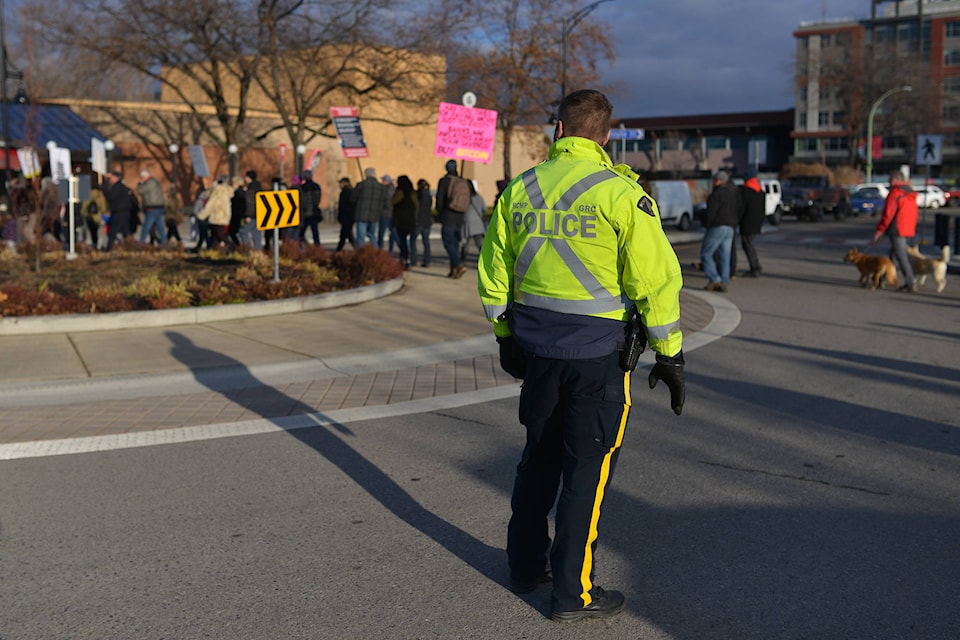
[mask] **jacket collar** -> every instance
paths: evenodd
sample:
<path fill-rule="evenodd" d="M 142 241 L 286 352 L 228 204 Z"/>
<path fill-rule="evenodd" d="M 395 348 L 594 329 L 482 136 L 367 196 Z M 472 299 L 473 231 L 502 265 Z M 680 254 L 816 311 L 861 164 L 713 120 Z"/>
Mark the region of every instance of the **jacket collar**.
<path fill-rule="evenodd" d="M 608 155 L 601 146 L 594 141 L 582 137 L 569 136 L 560 139 L 553 143 L 549 152 L 549 159 L 552 160 L 566 155 L 571 156 L 575 156 L 579 159 L 592 159 L 604 166 L 608 168 L 612 168 L 612 161 Z"/>

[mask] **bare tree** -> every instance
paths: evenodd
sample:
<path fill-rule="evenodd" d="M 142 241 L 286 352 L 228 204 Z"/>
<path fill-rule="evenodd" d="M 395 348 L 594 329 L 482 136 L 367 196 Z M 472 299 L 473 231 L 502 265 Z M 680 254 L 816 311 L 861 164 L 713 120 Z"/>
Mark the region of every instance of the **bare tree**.
<path fill-rule="evenodd" d="M 563 31 L 567 24 L 563 18 L 572 15 L 581 8 L 581 0 L 444 0 L 449 15 L 463 10 L 465 23 L 470 25 L 469 36 L 447 44 L 450 62 L 449 96 L 459 96 L 464 90 L 473 90 L 478 96 L 479 106 L 497 110 L 499 127 L 503 134 L 504 178 L 512 177 L 511 160 L 512 136 L 519 125 L 545 123 L 555 114 L 560 101 Z M 566 73 L 568 90 L 593 86 L 599 77 L 597 66 L 601 59 L 614 60 L 612 44 L 601 23 L 585 18 L 577 27 L 577 38 L 566 38 Z"/>
<path fill-rule="evenodd" d="M 257 85 L 275 109 L 293 145 L 308 142 L 317 135 L 334 136 L 330 128 L 329 106 L 337 102 L 358 106 L 377 105 L 376 109 L 365 112 L 365 118 L 403 126 L 422 124 L 435 116 L 435 111 L 423 106 L 435 104 L 442 98 L 443 76 L 446 65 L 443 57 L 424 48 L 440 28 L 430 19 L 417 19 L 411 14 L 397 11 L 396 0 L 359 0 L 351 3 L 336 1 L 311 4 L 295 14 L 266 14 L 263 27 L 265 38 L 261 71 L 256 77 Z"/>

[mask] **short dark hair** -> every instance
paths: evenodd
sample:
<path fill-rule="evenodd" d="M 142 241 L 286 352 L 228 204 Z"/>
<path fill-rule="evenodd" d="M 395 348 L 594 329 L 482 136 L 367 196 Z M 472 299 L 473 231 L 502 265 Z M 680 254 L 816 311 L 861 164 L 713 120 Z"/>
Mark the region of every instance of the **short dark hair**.
<path fill-rule="evenodd" d="M 559 109 L 559 119 L 563 124 L 563 135 L 568 136 L 574 136 L 588 138 L 600 144 L 604 143 L 609 133 L 613 107 L 604 94 L 598 91 L 589 89 L 576 91 L 566 96 L 561 103 Z"/>

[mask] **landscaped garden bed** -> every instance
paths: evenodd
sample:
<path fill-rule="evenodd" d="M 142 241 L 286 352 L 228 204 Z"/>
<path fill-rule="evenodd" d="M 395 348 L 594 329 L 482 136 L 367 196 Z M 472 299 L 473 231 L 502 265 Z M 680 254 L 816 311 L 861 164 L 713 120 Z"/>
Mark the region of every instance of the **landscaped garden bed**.
<path fill-rule="evenodd" d="M 48 243 L 42 246 L 38 271 L 35 244 L 21 244 L 16 252 L 6 249 L 0 252 L 0 316 L 10 317 L 183 308 L 282 299 L 356 288 L 396 278 L 403 274 L 402 263 L 385 251 L 366 245 L 355 251 L 332 252 L 317 246 L 288 241 L 280 247 L 279 282 L 274 282 L 274 255 L 244 247 L 235 251 L 207 250 L 194 255 L 181 249 L 171 250 L 141 244 L 131 240 L 117 246 L 110 252 L 99 252 L 85 246 L 79 249 L 76 258 L 71 260 L 58 244 Z"/>

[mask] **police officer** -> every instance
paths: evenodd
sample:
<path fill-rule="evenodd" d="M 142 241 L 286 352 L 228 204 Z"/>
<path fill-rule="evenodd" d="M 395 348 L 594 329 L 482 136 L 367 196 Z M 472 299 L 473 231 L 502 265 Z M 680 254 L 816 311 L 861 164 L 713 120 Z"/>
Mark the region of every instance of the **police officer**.
<path fill-rule="evenodd" d="M 569 94 L 562 102 L 549 159 L 512 180 L 496 204 L 479 259 L 479 293 L 500 345 L 501 367 L 523 381 L 518 417 L 528 431 L 513 490 L 507 545 L 511 591 L 525 594 L 552 580 L 551 618 L 561 622 L 616 615 L 624 606 L 623 594 L 594 585 L 594 562 L 602 502 L 610 484 L 631 406 L 630 379 L 633 364 L 621 361 L 628 319 L 638 314 L 657 361 L 647 379 L 652 389 L 660 379 L 669 387 L 673 412 L 680 415 L 685 398 L 679 300 L 682 278 L 678 260 L 661 227 L 657 206 L 626 165 L 613 166 L 602 146 L 608 141 L 612 106 L 601 92 L 587 89 Z M 555 539 L 550 543 L 547 517 L 560 490 L 555 519 Z"/>

